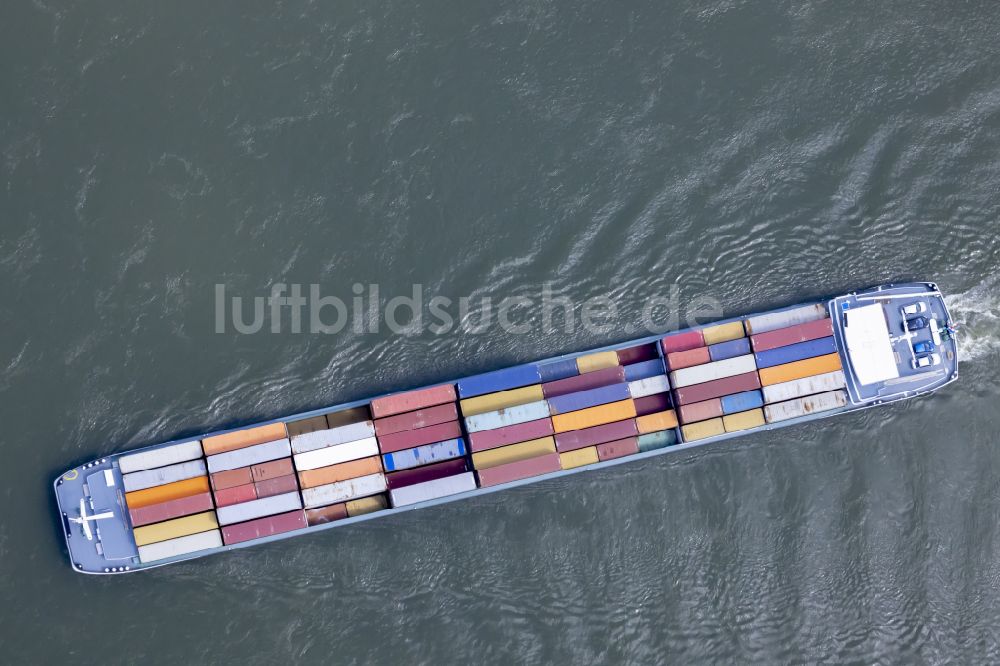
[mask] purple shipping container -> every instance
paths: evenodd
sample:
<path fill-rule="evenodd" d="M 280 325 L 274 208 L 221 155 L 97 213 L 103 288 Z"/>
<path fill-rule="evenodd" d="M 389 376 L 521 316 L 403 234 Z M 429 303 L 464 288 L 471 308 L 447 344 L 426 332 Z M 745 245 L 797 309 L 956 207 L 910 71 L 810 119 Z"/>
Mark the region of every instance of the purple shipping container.
<path fill-rule="evenodd" d="M 668 335 L 661 340 L 661 346 L 665 355 L 674 352 L 684 351 L 704 346 L 704 338 L 703 333 L 699 330 Z"/>
<path fill-rule="evenodd" d="M 562 414 L 631 398 L 628 384 L 622 383 L 554 397 L 547 399 L 548 404 L 552 415 Z"/>
<path fill-rule="evenodd" d="M 758 372 L 751 372 L 743 374 L 681 388 L 675 390 L 675 396 L 678 406 L 722 397 L 728 395 L 761 388 Z"/>
<path fill-rule="evenodd" d="M 393 472 L 386 474 L 387 486 L 391 490 L 450 476 L 468 471 L 465 458 L 461 458 L 432 464 L 412 469 Z"/>
<path fill-rule="evenodd" d="M 601 444 L 597 446 L 598 457 L 600 461 L 610 460 L 638 453 L 638 437 L 630 437 L 623 439 Z"/>
<path fill-rule="evenodd" d="M 458 422 L 451 422 L 423 428 L 397 433 L 378 438 L 379 448 L 382 453 L 390 453 L 424 445 L 461 437 L 461 428 Z"/>
<path fill-rule="evenodd" d="M 836 353 L 837 349 L 833 337 L 827 337 L 794 344 L 756 353 L 755 357 L 758 369 L 772 367 L 810 358 Z"/>
<path fill-rule="evenodd" d="M 832 321 L 829 317 L 797 325 L 779 329 L 751 336 L 752 347 L 756 353 L 811 340 L 832 336 Z"/>
<path fill-rule="evenodd" d="M 553 453 L 477 471 L 481 487 L 489 487 L 541 475 L 561 470 L 560 458 L 558 453 Z"/>
<path fill-rule="evenodd" d="M 671 409 L 672 403 L 669 393 L 661 393 L 634 399 L 634 403 L 637 417 L 660 412 Z"/>
<path fill-rule="evenodd" d="M 665 367 L 663 362 L 658 357 L 657 359 L 640 362 L 624 366 L 625 380 L 630 382 L 655 376 L 665 374 Z"/>
<path fill-rule="evenodd" d="M 711 359 L 712 362 L 750 354 L 751 352 L 750 342 L 748 338 L 741 338 L 737 339 L 708 346 Z"/>
<path fill-rule="evenodd" d="M 554 431 L 550 417 L 496 429 L 468 433 L 469 447 L 472 452 L 482 451 L 552 435 Z"/>
<path fill-rule="evenodd" d="M 525 364 L 467 378 L 459 381 L 457 385 L 460 398 L 466 398 L 536 384 L 541 382 L 540 372 L 536 364 Z"/>
<path fill-rule="evenodd" d="M 307 523 L 304 511 L 300 509 L 295 511 L 261 518 L 242 523 L 235 524 L 222 527 L 223 542 L 228 545 L 283 533 L 307 527 Z"/>
<path fill-rule="evenodd" d="M 709 400 L 683 405 L 678 408 L 678 415 L 681 423 L 685 424 L 692 423 L 722 416 L 724 412 L 721 399 L 714 398 Z"/>
<path fill-rule="evenodd" d="M 539 365 L 538 369 L 540 377 L 540 381 L 544 383 L 551 382 L 562 379 L 575 376 L 580 373 L 575 358 L 571 358 L 547 363 Z"/>
<path fill-rule="evenodd" d="M 564 452 L 622 439 L 637 435 L 638 431 L 635 419 L 626 420 L 579 430 L 555 434 L 555 442 L 558 451 Z"/>
<path fill-rule="evenodd" d="M 378 437 L 405 431 L 412 430 L 457 420 L 459 416 L 455 402 L 445 404 L 380 419 L 374 421 L 375 432 Z"/>
<path fill-rule="evenodd" d="M 625 382 L 625 370 L 621 365 L 600 370 L 589 372 L 576 376 L 548 383 L 542 385 L 543 396 L 547 399 L 597 388 L 609 385 Z"/>
<path fill-rule="evenodd" d="M 282 476 L 255 482 L 256 492 L 258 498 L 263 498 L 298 490 L 299 488 L 296 475 L 292 475 Z"/>
<path fill-rule="evenodd" d="M 617 350 L 617 355 L 621 366 L 639 363 L 652 360 L 658 360 L 659 356 L 654 342 L 646 344 Z"/>
<path fill-rule="evenodd" d="M 137 527 L 214 509 L 211 493 L 206 492 L 200 494 L 177 499 L 148 506 L 130 509 L 129 513 L 133 527 Z"/>

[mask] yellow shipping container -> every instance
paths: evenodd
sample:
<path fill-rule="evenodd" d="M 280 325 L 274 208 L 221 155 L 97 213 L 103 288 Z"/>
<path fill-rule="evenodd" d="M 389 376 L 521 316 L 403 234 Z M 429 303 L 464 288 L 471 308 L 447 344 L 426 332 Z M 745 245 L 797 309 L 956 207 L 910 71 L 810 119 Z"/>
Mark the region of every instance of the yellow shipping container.
<path fill-rule="evenodd" d="M 140 546 L 216 529 L 219 527 L 214 510 L 196 514 L 136 528 L 133 532 L 137 546 Z"/>
<path fill-rule="evenodd" d="M 346 502 L 346 509 L 349 517 L 352 517 L 365 514 L 370 513 L 388 508 L 388 504 L 385 495 L 377 495 L 375 496 L 367 497 Z"/>
<path fill-rule="evenodd" d="M 667 410 L 665 411 L 646 415 L 635 418 L 639 435 L 672 429 L 677 427 L 678 421 L 674 410 Z"/>
<path fill-rule="evenodd" d="M 259 444 L 283 439 L 288 436 L 284 423 L 276 423 L 205 438 L 201 441 L 206 456 L 217 454 Z"/>
<path fill-rule="evenodd" d="M 517 389 L 488 394 L 465 399 L 460 401 L 463 416 L 467 417 L 542 400 L 544 397 L 541 385 L 538 384 Z"/>
<path fill-rule="evenodd" d="M 554 431 L 558 433 L 581 429 L 636 417 L 636 412 L 633 400 L 629 399 L 557 415 L 552 416 Z"/>
<path fill-rule="evenodd" d="M 560 462 L 563 469 L 569 469 L 599 462 L 599 456 L 595 445 L 594 446 L 561 453 L 560 454 Z"/>
<path fill-rule="evenodd" d="M 554 437 L 550 436 L 479 452 L 472 454 L 473 467 L 480 470 L 556 452 Z"/>
<path fill-rule="evenodd" d="M 760 369 L 759 374 L 762 386 L 767 386 L 840 370 L 842 366 L 839 354 L 835 353 L 807 359 L 773 367 Z"/>
<path fill-rule="evenodd" d="M 726 432 L 732 432 L 749 429 L 765 425 L 765 420 L 763 410 L 759 408 L 724 416 L 723 421 Z"/>
<path fill-rule="evenodd" d="M 745 333 L 742 321 L 733 322 L 714 326 L 703 329 L 703 333 L 705 346 L 733 340 L 745 337 Z"/>
<path fill-rule="evenodd" d="M 617 353 L 614 351 L 607 351 L 581 356 L 577 358 L 577 365 L 578 369 L 581 374 L 620 365 Z"/>
<path fill-rule="evenodd" d="M 203 493 L 210 491 L 208 476 L 201 476 L 150 488 L 127 493 L 125 496 L 127 505 L 131 509 L 139 508 Z"/>
<path fill-rule="evenodd" d="M 682 432 L 685 442 L 689 442 L 714 436 L 724 434 L 725 430 L 722 417 L 712 419 L 682 426 Z"/>

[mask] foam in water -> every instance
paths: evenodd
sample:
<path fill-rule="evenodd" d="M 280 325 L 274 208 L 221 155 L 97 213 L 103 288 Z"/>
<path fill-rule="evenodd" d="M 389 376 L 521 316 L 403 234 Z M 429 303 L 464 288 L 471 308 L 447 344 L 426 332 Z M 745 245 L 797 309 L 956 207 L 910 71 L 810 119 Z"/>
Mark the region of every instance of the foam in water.
<path fill-rule="evenodd" d="M 952 318 L 959 329 L 959 358 L 961 362 L 973 361 L 1000 350 L 1000 276 L 991 276 L 964 292 L 944 296 Z"/>

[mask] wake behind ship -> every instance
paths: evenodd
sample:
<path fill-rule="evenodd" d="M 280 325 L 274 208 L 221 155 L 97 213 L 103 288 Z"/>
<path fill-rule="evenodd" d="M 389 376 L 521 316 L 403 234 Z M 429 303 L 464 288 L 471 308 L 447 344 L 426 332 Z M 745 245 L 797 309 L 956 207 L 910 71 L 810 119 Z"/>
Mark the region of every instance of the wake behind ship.
<path fill-rule="evenodd" d="M 104 457 L 65 472 L 53 483 L 72 567 L 81 573 L 112 574 L 131 572 L 442 503 L 588 469 L 594 469 L 914 397 L 940 389 L 958 378 L 958 351 L 954 327 L 941 294 L 933 282 L 882 286 L 833 298 L 519 366 L 428 387 L 340 405 L 246 427 Z"/>

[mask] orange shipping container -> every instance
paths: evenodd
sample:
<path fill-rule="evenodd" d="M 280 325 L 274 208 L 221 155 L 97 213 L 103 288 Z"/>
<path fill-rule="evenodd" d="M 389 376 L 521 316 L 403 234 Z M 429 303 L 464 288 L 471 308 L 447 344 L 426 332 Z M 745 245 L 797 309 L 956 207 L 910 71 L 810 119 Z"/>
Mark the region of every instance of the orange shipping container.
<path fill-rule="evenodd" d="M 206 438 L 202 442 L 205 455 L 208 456 L 286 438 L 288 436 L 284 423 L 275 423 Z"/>
<path fill-rule="evenodd" d="M 571 431 L 609 423 L 635 417 L 636 412 L 633 400 L 629 399 L 562 414 L 551 417 L 555 433 Z"/>
<path fill-rule="evenodd" d="M 639 434 L 646 434 L 666 430 L 670 430 L 677 427 L 678 421 L 674 410 L 668 410 L 635 418 Z"/>
<path fill-rule="evenodd" d="M 130 509 L 135 509 L 195 495 L 209 492 L 209 479 L 206 475 L 132 492 L 126 494 L 126 503 Z"/>
<path fill-rule="evenodd" d="M 807 359 L 773 367 L 760 369 L 759 373 L 762 386 L 767 386 L 812 376 L 840 370 L 842 366 L 839 354 L 834 353 L 826 355 Z"/>
<path fill-rule="evenodd" d="M 378 455 L 311 470 L 299 471 L 299 480 L 302 488 L 309 488 L 359 477 L 383 472 L 381 461 Z"/>

